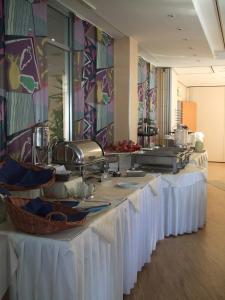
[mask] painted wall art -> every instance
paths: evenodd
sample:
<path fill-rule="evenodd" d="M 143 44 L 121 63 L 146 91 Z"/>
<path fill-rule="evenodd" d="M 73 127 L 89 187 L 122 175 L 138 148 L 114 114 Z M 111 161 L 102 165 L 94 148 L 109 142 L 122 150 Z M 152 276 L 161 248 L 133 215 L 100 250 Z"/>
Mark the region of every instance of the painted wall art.
<path fill-rule="evenodd" d="M 84 139 L 88 138 L 95 139 L 104 147 L 113 141 L 113 127 L 114 83 L 113 50 L 113 39 L 107 34 L 86 21 L 82 20 L 75 16 L 74 29 L 74 99 L 74 115 L 75 139 Z"/>
<path fill-rule="evenodd" d="M 0 128 L 0 159 L 3 159 L 4 155 L 9 155 L 19 160 L 26 161 L 31 161 L 32 131 L 33 127 L 48 120 L 48 71 L 47 46 L 47 0 L 0 0 Z M 105 146 L 113 141 L 114 74 L 113 57 L 113 39 L 107 34 L 86 21 L 74 16 L 74 43 L 73 56 L 74 60 L 73 71 L 74 102 L 73 106 L 74 126 L 74 139 L 95 139 Z"/>
<path fill-rule="evenodd" d="M 6 148 L 6 102 L 4 86 L 4 59 L 5 49 L 4 36 L 5 38 L 4 32 L 3 11 L 3 0 L 0 0 L 0 158 L 5 154 Z"/>
<path fill-rule="evenodd" d="M 145 118 L 149 119 L 153 122 L 156 122 L 156 88 L 156 69 L 153 65 L 146 61 L 141 57 L 139 57 L 138 64 L 138 113 L 139 119 L 145 119 Z"/>
<path fill-rule="evenodd" d="M 138 62 L 138 111 L 139 125 L 141 129 L 142 123 L 147 123 L 155 127 L 157 126 L 157 115 L 156 111 L 157 107 L 156 98 L 156 67 L 151 64 L 145 60 L 141 57 L 139 57 Z M 148 136 L 147 138 L 144 138 L 142 134 L 143 133 L 143 129 L 138 131 L 138 142 L 144 147 L 148 145 L 155 145 L 157 140 L 157 136 Z M 146 145 L 146 139 L 149 141 Z"/>
<path fill-rule="evenodd" d="M 0 159 L 6 154 L 23 161 L 31 161 L 31 143 L 32 127 L 39 123 L 47 121 L 48 117 L 48 94 L 47 61 L 46 47 L 47 39 L 47 0 L 37 0 L 33 1 L 23 0 L 0 0 L 0 38 L 0 71 L 4 80 L 0 81 Z"/>

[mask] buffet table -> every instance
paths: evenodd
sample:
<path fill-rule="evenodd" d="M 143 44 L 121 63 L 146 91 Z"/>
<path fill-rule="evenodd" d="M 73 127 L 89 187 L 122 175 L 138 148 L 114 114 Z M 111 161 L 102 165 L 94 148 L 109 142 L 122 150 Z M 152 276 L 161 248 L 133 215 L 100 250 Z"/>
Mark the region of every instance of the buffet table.
<path fill-rule="evenodd" d="M 115 186 L 118 178 L 110 182 L 106 182 L 100 185 L 96 192 L 96 198 L 99 196 L 103 200 L 111 199 L 113 208 L 89 218 L 86 226 L 73 229 L 46 237 L 37 237 L 17 232 L 9 223 L 1 224 L 0 229 L 0 234 L 5 235 L 13 246 L 18 260 L 18 266 L 15 275 L 16 277 L 11 287 L 12 293 L 12 299 L 40 299 L 45 300 L 54 299 L 98 299 L 123 299 L 123 293 L 128 293 L 136 281 L 137 272 L 142 268 L 143 264 L 150 260 L 150 255 L 155 248 L 158 240 L 163 238 L 162 227 L 160 223 L 161 203 L 158 193 L 160 178 L 151 176 L 134 179 L 140 182 L 140 188 L 136 190 L 130 189 L 122 189 Z"/>
<path fill-rule="evenodd" d="M 12 245 L 9 240 L 8 236 L 4 234 L 0 234 L 0 256 L 1 260 L 0 269 L 0 299 L 2 298 L 8 287 L 10 282 L 12 282 L 13 276 L 14 276 L 17 269 L 18 264 L 18 260 L 16 254 Z"/>
<path fill-rule="evenodd" d="M 195 232 L 200 228 L 203 228 L 206 220 L 207 196 L 207 169 L 203 168 L 197 168 L 190 164 L 178 174 L 165 174 L 161 176 L 161 187 L 162 189 L 161 196 L 164 205 L 163 209 L 164 213 L 164 230 L 165 236 L 175 235 L 176 236 L 180 234 Z"/>
<path fill-rule="evenodd" d="M 206 150 L 205 150 L 201 152 L 193 152 L 190 157 L 189 162 L 189 164 L 193 164 L 198 167 L 203 168 L 207 168 L 208 164 L 208 154 Z"/>
<path fill-rule="evenodd" d="M 56 299 L 79 300 L 116 300 L 123 299 L 123 294 L 129 294 L 137 279 L 137 274 L 146 262 L 150 262 L 152 250 L 155 250 L 157 241 L 169 235 L 174 235 L 196 231 L 204 226 L 205 222 L 206 200 L 206 169 L 191 165 L 178 174 L 148 175 L 142 178 L 114 178 L 110 181 L 99 184 L 96 189 L 95 198 L 104 201 L 108 201 L 112 203 L 111 207 L 100 213 L 96 213 L 89 217 L 85 226 L 46 236 L 34 236 L 17 232 L 9 222 L 0 225 L 1 242 L 0 247 L 1 259 L 8 262 L 7 270 L 11 270 L 9 277 L 3 267 L 0 271 L 0 286 L 0 300 L 6 290 L 10 285 L 11 299 L 26 300 L 36 299 L 45 300 Z M 120 182 L 135 182 L 139 183 L 138 188 L 134 189 L 124 189 L 116 185 Z M 11 252 L 2 250 L 5 245 L 10 245 Z"/>

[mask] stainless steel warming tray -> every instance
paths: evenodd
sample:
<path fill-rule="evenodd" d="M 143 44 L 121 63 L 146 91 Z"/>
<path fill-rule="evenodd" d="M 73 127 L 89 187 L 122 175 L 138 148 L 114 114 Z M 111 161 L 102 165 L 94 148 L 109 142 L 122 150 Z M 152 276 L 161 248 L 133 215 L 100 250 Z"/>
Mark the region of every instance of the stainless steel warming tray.
<path fill-rule="evenodd" d="M 69 168 L 86 166 L 88 165 L 97 164 L 95 163 L 105 161 L 104 152 L 101 146 L 97 142 L 90 140 L 84 140 L 82 141 L 69 141 L 59 142 L 53 147 L 52 154 L 52 162 L 58 164 L 63 164 Z"/>
<path fill-rule="evenodd" d="M 164 147 L 157 149 L 150 150 L 152 149 L 145 149 L 141 151 L 138 153 L 134 153 L 132 156 L 132 167 L 135 167 L 135 165 L 138 165 L 138 167 L 145 170 L 156 171 L 165 171 L 175 173 L 179 172 L 180 169 L 185 167 L 189 160 L 189 155 L 190 157 L 189 151 L 184 150 L 177 147 Z"/>

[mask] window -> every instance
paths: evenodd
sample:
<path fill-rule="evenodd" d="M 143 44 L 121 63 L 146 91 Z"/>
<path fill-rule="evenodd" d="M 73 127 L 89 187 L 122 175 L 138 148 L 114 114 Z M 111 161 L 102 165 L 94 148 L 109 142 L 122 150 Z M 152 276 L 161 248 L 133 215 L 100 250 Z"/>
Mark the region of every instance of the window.
<path fill-rule="evenodd" d="M 56 42 L 62 44 L 60 45 L 68 46 L 69 41 L 68 34 L 69 29 L 68 16 L 49 6 L 48 7 L 48 14 L 47 18 L 48 22 L 48 36 L 51 41 Z"/>
<path fill-rule="evenodd" d="M 68 140 L 71 135 L 70 118 L 70 111 L 69 109 L 71 100 L 70 85 L 70 56 L 71 50 L 70 43 L 70 16 L 61 12 L 52 7 L 48 6 L 48 35 L 49 41 L 47 50 L 48 62 L 48 87 L 49 103 L 48 116 L 50 133 L 51 139 L 56 138 L 61 141 L 64 138 Z"/>

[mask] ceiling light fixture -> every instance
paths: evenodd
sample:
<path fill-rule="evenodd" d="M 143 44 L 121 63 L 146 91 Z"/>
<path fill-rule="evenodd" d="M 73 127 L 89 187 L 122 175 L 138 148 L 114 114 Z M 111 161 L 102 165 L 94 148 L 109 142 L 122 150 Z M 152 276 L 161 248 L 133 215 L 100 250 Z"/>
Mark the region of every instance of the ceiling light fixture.
<path fill-rule="evenodd" d="M 168 18 L 173 19 L 175 16 L 172 14 L 168 14 L 168 16 L 167 14 Z"/>
<path fill-rule="evenodd" d="M 184 29 L 180 27 L 177 28 L 178 31 L 182 31 Z"/>
<path fill-rule="evenodd" d="M 50 39 L 52 40 L 50 41 L 55 42 L 55 39 L 53 38 Z"/>

